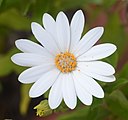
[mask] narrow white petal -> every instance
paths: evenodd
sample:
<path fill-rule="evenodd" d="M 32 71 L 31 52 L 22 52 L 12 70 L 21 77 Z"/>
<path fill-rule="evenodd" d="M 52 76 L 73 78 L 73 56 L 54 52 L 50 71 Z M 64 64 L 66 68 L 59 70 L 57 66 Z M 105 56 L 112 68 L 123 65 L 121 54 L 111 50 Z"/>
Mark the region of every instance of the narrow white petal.
<path fill-rule="evenodd" d="M 85 21 L 83 13 L 81 10 L 78 10 L 74 15 L 72 19 L 70 27 L 71 33 L 71 37 L 70 50 L 72 53 L 73 48 L 79 41 L 81 37 L 83 30 Z"/>
<path fill-rule="evenodd" d="M 32 32 L 37 40 L 43 45 L 44 45 L 43 42 L 45 38 L 43 37 L 42 33 L 44 33 L 44 31 L 45 31 L 41 25 L 35 22 L 32 22 L 31 25 Z M 46 38 L 46 40 L 47 40 L 47 39 Z"/>
<path fill-rule="evenodd" d="M 56 27 L 56 23 L 52 16 L 47 13 L 46 12 L 43 16 L 43 17 L 42 21 L 45 29 L 51 34 L 54 39 L 53 39 L 58 47 L 59 48 L 58 44 L 57 43 L 57 36 Z"/>
<path fill-rule="evenodd" d="M 54 69 L 46 73 L 38 80 L 34 83 L 29 92 L 29 96 L 33 98 L 41 96 L 43 94 L 51 87 L 58 77 L 60 72 L 58 69 Z"/>
<path fill-rule="evenodd" d="M 46 63 L 45 64 L 38 66 L 33 67 L 28 69 L 24 71 L 19 75 L 18 80 L 22 83 L 32 83 L 36 81 L 44 74 L 50 70 L 53 70 L 51 69 L 55 68 L 54 64 L 50 64 Z"/>
<path fill-rule="evenodd" d="M 15 42 L 17 48 L 23 52 L 32 53 L 40 54 L 44 56 L 47 56 L 52 57 L 50 53 L 49 55 L 49 52 L 42 46 L 36 43 L 26 39 L 20 39 Z"/>
<path fill-rule="evenodd" d="M 80 56 L 81 55 L 87 51 L 99 40 L 103 33 L 104 29 L 103 27 L 98 27 L 94 28 L 88 31 L 82 38 L 79 42 L 78 45 L 76 45 L 74 53 L 76 57 Z"/>
<path fill-rule="evenodd" d="M 74 75 L 73 77 L 75 85 L 76 93 L 81 102 L 86 105 L 91 105 L 92 103 L 92 99 L 93 101 L 92 95 L 80 84 L 78 79 L 74 78 L 76 77 Z"/>
<path fill-rule="evenodd" d="M 88 76 L 87 77 L 84 73 L 83 75 L 82 72 L 76 70 L 76 71 L 73 72 L 74 75 L 76 79 L 82 87 L 88 91 L 89 93 L 98 98 L 103 98 L 104 96 L 104 92 L 100 85 L 92 78 Z"/>
<path fill-rule="evenodd" d="M 48 101 L 49 103 L 50 108 L 52 109 L 56 109 L 60 104 L 62 100 L 62 84 L 63 74 L 60 74 L 58 78 L 55 82 L 51 88 L 49 95 Z"/>
<path fill-rule="evenodd" d="M 46 12 L 43 16 L 42 21 L 45 29 L 47 29 L 47 31 L 50 31 L 53 32 L 55 25 L 55 21 L 52 16 L 47 13 Z M 54 26 L 53 27 L 53 25 L 54 25 Z M 52 30 L 53 31 L 51 31 L 51 30 Z"/>
<path fill-rule="evenodd" d="M 78 64 L 77 64 L 79 68 L 83 70 L 84 72 L 84 70 L 91 73 L 94 73 L 105 76 L 110 76 L 114 74 L 115 73 L 115 69 L 113 68 L 114 67 L 109 64 L 105 62 L 99 61 L 94 61 L 92 62 L 78 62 Z"/>
<path fill-rule="evenodd" d="M 77 99 L 75 89 L 74 82 L 72 77 L 70 73 L 69 74 L 65 74 L 63 78 L 63 84 L 62 88 L 64 101 L 66 104 L 70 109 L 74 109 L 75 108 L 77 103 Z"/>
<path fill-rule="evenodd" d="M 100 44 L 93 47 L 85 53 L 79 57 L 78 56 L 78 61 L 90 61 L 97 60 L 105 58 L 109 56 L 115 52 L 117 48 L 116 47 L 114 44 L 106 43 L 104 44 Z"/>
<path fill-rule="evenodd" d="M 54 62 L 53 58 L 48 58 L 40 55 L 29 53 L 18 53 L 14 55 L 11 57 L 11 60 L 16 64 L 22 66 L 26 66 L 30 67 L 40 65 L 46 63 L 53 63 Z"/>
<path fill-rule="evenodd" d="M 56 44 L 54 39 L 50 34 L 48 31 L 44 30 L 42 26 L 37 23 L 33 22 L 31 25 L 32 31 L 36 39 L 48 50 L 51 54 L 56 55 L 59 51 L 59 50 Z"/>
<path fill-rule="evenodd" d="M 57 42 L 59 46 L 59 47 L 61 50 L 61 52 L 64 52 L 68 50 L 69 49 L 70 41 L 70 29 L 68 20 L 66 16 L 63 12 L 60 12 L 57 16 L 56 20 L 56 24 L 57 36 Z"/>
<path fill-rule="evenodd" d="M 114 75 L 109 76 L 105 76 L 101 75 L 91 72 L 90 72 L 85 69 L 83 70 L 84 69 L 80 69 L 80 71 L 89 76 L 97 80 L 105 82 L 114 82 L 116 79 Z"/>
<path fill-rule="evenodd" d="M 45 29 L 49 32 L 50 32 L 50 35 L 51 33 L 54 37 L 56 32 L 55 31 L 56 26 L 55 21 L 52 16 L 47 13 L 46 12 L 43 16 L 43 17 L 42 21 Z"/>

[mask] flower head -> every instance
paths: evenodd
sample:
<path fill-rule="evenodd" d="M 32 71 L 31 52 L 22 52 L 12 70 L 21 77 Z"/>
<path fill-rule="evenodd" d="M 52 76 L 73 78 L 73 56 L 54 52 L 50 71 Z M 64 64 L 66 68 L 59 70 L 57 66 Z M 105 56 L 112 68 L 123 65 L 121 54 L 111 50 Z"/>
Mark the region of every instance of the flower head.
<path fill-rule="evenodd" d="M 90 30 L 82 37 L 81 36 L 83 31 L 84 25 L 85 19 L 84 21 L 84 16 L 81 10 L 78 10 L 74 15 L 70 25 L 66 16 L 63 12 L 59 12 L 55 21 L 49 14 L 45 13 L 43 16 L 43 27 L 36 22 L 32 22 L 31 26 L 32 32 L 37 40 L 41 45 L 38 44 L 26 39 L 21 39 L 16 41 L 16 47 L 24 53 L 19 53 L 12 56 L 12 60 L 16 65 L 31 67 L 21 73 L 18 79 L 21 82 L 26 84 L 30 83 L 34 83 L 29 92 L 29 96 L 34 98 L 40 96 L 46 92 L 51 87 L 50 91 L 48 101 L 50 108 L 54 109 L 58 107 L 63 99 L 67 106 L 72 109 L 76 108 L 77 100 L 77 96 L 80 100 L 80 101 L 86 105 L 91 105 L 93 100 L 92 96 L 99 98 L 104 98 L 104 92 L 100 85 L 94 79 L 105 82 L 111 82 L 115 81 L 114 75 L 115 71 L 113 67 L 109 64 L 105 62 L 99 60 L 112 55 L 116 50 L 116 46 L 110 43 L 106 43 L 93 46 L 100 38 L 102 36 L 104 29 L 103 27 L 96 27 Z"/>

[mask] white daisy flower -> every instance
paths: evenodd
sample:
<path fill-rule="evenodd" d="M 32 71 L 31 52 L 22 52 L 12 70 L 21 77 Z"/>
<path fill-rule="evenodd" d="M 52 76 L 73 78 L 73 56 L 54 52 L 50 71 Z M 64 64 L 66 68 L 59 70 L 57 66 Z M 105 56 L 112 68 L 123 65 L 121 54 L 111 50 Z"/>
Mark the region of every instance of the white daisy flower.
<path fill-rule="evenodd" d="M 90 30 L 82 37 L 81 36 L 84 26 L 84 16 L 81 10 L 78 10 L 73 16 L 70 26 L 68 20 L 66 16 L 63 12 L 59 12 L 57 16 L 55 21 L 49 14 L 45 13 L 42 20 L 43 22 L 43 27 L 36 22 L 32 22 L 31 26 L 32 32 L 37 40 L 41 45 L 38 44 L 26 39 L 21 39 L 16 41 L 16 47 L 24 53 L 18 53 L 12 56 L 12 60 L 16 65 L 31 67 L 26 70 L 20 74 L 18 80 L 22 83 L 28 84 L 29 83 L 34 83 L 31 88 L 29 92 L 29 96 L 33 98 L 38 97 L 45 93 L 51 87 L 49 94 L 48 102 L 51 109 L 54 109 L 58 107 L 63 99 L 66 104 L 70 109 L 75 109 L 77 102 L 77 96 L 83 104 L 87 105 L 91 105 L 93 100 L 92 96 L 99 98 L 104 98 L 104 92 L 100 85 L 94 79 L 105 82 L 111 82 L 115 81 L 114 75 L 115 71 L 113 67 L 109 64 L 105 62 L 99 60 L 105 58 L 113 54 L 116 50 L 116 46 L 110 43 L 106 43 L 93 46 L 100 38 L 102 36 L 104 29 L 103 27 L 96 27 Z"/>

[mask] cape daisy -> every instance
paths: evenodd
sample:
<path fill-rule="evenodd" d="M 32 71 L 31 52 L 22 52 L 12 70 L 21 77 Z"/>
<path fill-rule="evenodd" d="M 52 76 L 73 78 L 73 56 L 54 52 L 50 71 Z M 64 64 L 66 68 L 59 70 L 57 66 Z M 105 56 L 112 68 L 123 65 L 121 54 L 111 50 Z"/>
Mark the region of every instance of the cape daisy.
<path fill-rule="evenodd" d="M 12 56 L 12 60 L 16 65 L 31 67 L 21 73 L 18 79 L 21 82 L 26 84 L 30 83 L 34 83 L 31 88 L 29 92 L 29 96 L 33 98 L 41 96 L 43 94 L 51 87 L 49 94 L 48 102 L 51 109 L 54 109 L 58 107 L 63 99 L 66 104 L 69 108 L 74 109 L 77 103 L 77 96 L 80 100 L 80 101 L 86 105 L 91 105 L 92 101 L 92 96 L 99 98 L 104 98 L 104 92 L 101 87 L 94 79 L 105 82 L 111 82 L 115 81 L 114 75 L 115 71 L 113 67 L 109 64 L 105 62 L 99 61 L 99 60 L 109 56 L 116 51 L 116 46 L 112 44 L 108 43 L 101 44 L 93 46 L 99 39 L 102 36 L 104 29 L 103 27 L 96 27 L 90 30 L 82 38 L 81 36 L 84 26 L 84 16 L 81 10 L 78 10 L 74 15 L 70 25 L 66 16 L 63 12 L 59 12 L 57 16 L 55 21 L 49 14 L 45 13 L 42 20 L 43 22 L 43 27 L 36 22 L 32 22 L 31 26 L 32 32 L 37 40 L 41 45 L 38 44 L 26 39 L 20 39 L 15 42 L 17 48 L 24 53 L 18 53 Z"/>

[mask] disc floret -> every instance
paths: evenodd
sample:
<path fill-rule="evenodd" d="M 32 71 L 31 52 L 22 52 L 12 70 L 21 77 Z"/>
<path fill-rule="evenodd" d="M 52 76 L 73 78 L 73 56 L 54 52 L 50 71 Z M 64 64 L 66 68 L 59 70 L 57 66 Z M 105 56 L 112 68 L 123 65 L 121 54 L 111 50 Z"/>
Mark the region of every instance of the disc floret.
<path fill-rule="evenodd" d="M 61 53 L 56 55 L 55 60 L 55 64 L 56 66 L 61 72 L 66 73 L 70 72 L 74 70 L 75 70 L 77 64 L 75 56 L 71 53 L 67 52 L 63 53 Z"/>

